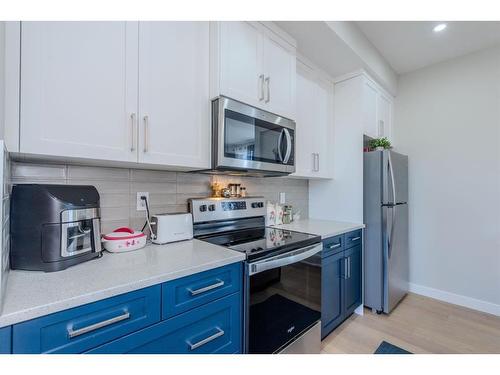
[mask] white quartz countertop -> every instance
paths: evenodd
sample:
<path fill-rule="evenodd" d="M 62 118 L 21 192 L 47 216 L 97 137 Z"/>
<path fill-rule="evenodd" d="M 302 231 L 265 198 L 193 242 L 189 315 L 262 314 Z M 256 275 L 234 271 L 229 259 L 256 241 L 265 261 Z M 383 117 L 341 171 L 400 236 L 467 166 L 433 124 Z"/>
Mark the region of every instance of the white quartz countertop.
<path fill-rule="evenodd" d="M 338 221 L 310 219 L 302 219 L 304 220 L 295 221 L 289 224 L 278 225 L 277 227 L 289 230 L 308 233 L 321 236 L 324 239 L 355 230 L 360 229 L 365 227 L 365 225 L 361 223 L 354 223 Z"/>
<path fill-rule="evenodd" d="M 121 254 L 104 252 L 103 257 L 74 266 L 62 271 L 49 273 L 30 271 L 10 271 L 8 277 L 3 310 L 0 316 L 0 327 L 6 326 L 96 301 L 193 274 L 244 260 L 245 254 L 197 240 L 190 240 L 164 245 L 149 245 L 139 250 Z"/>

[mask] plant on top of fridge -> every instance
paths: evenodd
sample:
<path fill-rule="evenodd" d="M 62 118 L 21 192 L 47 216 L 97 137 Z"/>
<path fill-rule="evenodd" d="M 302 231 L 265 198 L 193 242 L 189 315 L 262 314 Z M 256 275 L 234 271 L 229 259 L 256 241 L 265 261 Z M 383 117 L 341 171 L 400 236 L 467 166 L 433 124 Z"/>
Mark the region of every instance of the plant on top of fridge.
<path fill-rule="evenodd" d="M 385 149 L 389 149 L 393 146 L 391 146 L 391 142 L 385 137 L 381 137 L 383 138 L 378 138 L 370 140 L 369 143 L 369 147 L 372 149 L 382 148 Z"/>

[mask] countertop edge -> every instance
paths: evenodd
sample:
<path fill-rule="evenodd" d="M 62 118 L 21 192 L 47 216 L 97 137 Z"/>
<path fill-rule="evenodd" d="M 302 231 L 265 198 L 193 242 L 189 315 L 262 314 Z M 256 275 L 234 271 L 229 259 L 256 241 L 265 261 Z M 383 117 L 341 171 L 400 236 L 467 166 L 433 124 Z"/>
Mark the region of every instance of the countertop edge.
<path fill-rule="evenodd" d="M 246 257 L 242 254 L 235 253 L 235 255 L 229 258 L 218 260 L 198 266 L 183 269 L 163 275 L 156 276 L 135 282 L 124 284 L 90 293 L 77 296 L 73 298 L 44 305 L 38 306 L 34 308 L 18 311 L 7 315 L 0 315 L 0 328 L 2 328 L 66 310 L 113 297 L 137 290 L 149 287 L 216 268 L 244 261 Z"/>

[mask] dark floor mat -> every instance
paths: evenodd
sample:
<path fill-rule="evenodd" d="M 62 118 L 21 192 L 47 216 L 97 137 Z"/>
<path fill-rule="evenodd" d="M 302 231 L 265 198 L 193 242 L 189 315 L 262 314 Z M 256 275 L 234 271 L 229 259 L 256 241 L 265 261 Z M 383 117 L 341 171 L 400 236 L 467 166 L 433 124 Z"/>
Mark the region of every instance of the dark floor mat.
<path fill-rule="evenodd" d="M 412 354 L 412 353 L 392 344 L 389 343 L 385 341 L 382 341 L 382 342 L 379 346 L 374 353 L 375 354 Z"/>

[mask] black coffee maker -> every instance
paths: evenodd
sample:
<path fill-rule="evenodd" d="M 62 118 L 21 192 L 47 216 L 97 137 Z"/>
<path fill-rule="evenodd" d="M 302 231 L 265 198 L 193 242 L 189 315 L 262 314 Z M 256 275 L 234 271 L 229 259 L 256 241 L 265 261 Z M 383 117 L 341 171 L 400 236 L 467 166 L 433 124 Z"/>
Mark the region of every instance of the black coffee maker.
<path fill-rule="evenodd" d="M 94 186 L 72 185 L 19 184 L 13 186 L 11 199 L 10 218 L 10 264 L 12 269 L 33 270 L 49 272 L 62 270 L 79 263 L 101 256 L 102 252 L 100 234 L 100 221 L 99 194 Z"/>

